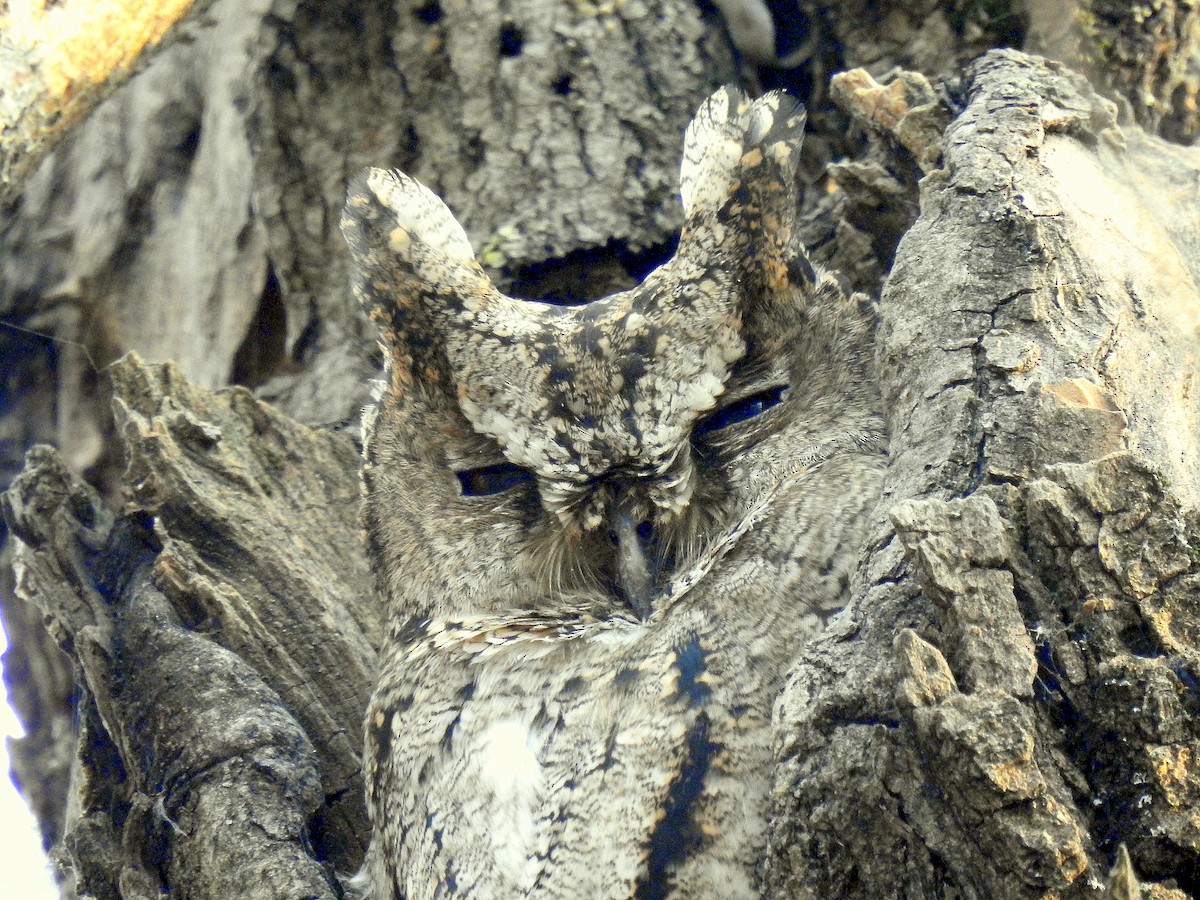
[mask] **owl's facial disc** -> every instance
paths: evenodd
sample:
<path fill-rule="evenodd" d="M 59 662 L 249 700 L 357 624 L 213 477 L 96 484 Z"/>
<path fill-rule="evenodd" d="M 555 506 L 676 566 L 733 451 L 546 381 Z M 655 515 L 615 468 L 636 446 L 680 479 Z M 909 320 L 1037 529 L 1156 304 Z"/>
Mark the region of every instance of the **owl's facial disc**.
<path fill-rule="evenodd" d="M 508 460 L 535 473 L 543 484 L 586 487 L 613 470 L 625 470 L 660 486 L 652 502 L 675 513 L 689 500 L 687 483 L 668 486 L 679 452 L 696 420 L 715 407 L 733 366 L 745 353 L 740 314 L 726 285 L 699 281 L 669 291 L 664 284 L 678 281 L 669 263 L 650 275 L 640 288 L 570 309 L 501 297 L 483 305 L 447 337 L 446 348 L 459 408 L 476 431 L 495 440 Z M 555 512 L 551 496 L 544 493 L 548 511 Z"/>

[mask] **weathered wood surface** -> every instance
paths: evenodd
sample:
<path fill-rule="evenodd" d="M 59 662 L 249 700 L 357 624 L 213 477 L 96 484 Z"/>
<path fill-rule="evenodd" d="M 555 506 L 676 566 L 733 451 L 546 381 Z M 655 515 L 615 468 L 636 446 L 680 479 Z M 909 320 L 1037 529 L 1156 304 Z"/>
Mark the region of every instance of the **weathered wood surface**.
<path fill-rule="evenodd" d="M 1197 401 L 1190 385 L 1200 359 L 1199 151 L 1180 148 L 1116 123 L 1114 107 L 1069 70 L 1004 51 L 973 64 L 963 81 L 962 108 L 941 139 L 942 165 L 920 183 L 921 214 L 900 243 L 880 304 L 879 359 L 892 439 L 892 456 L 876 539 L 862 564 L 856 602 L 838 628 L 805 652 L 779 710 L 781 760 L 772 883 L 780 896 L 943 896 L 951 883 L 966 897 L 1095 896 L 1119 844 L 1127 844 L 1138 873 L 1196 889 L 1197 644 Z"/>
<path fill-rule="evenodd" d="M 312 859 L 313 846 L 332 867 L 354 868 L 367 834 L 359 762 L 362 712 L 372 681 L 383 625 L 357 532 L 357 448 L 344 436 L 298 425 L 238 387 L 217 396 L 187 384 L 173 365 L 148 367 L 129 356 L 112 368 L 118 423 L 129 453 L 126 502 L 116 519 L 48 448 L 31 451 L 30 466 L 5 497 L 6 517 L 16 539 L 17 591 L 43 609 L 51 634 L 81 675 L 83 728 L 73 787 L 79 802 L 55 830 L 66 835 L 67 855 L 79 895 L 110 896 L 126 879 L 147 880 L 146 867 L 172 884 L 195 885 L 209 896 L 295 896 L 293 889 L 331 896 L 332 875 Z"/>
<path fill-rule="evenodd" d="M 146 66 L 155 54 L 186 34 L 208 10 L 211 0 L 120 0 L 104 3 L 87 0 L 62 0 L 56 4 L 6 3 L 0 10 L 0 30 L 5 38 L 0 48 L 0 208 L 7 208 L 19 195 L 25 180 L 65 136 L 117 87 Z"/>

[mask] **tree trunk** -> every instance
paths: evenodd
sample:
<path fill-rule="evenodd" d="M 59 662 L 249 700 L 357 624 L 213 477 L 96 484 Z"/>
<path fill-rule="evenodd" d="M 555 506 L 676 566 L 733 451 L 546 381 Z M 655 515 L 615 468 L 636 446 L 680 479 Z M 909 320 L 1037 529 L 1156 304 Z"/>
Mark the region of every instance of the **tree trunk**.
<path fill-rule="evenodd" d="M 377 4 L 215 0 L 196 38 L 167 48 L 78 125 L 34 174 L 3 228 L 0 358 L 7 360 L 1 416 L 6 493 L 5 674 L 30 735 L 14 746 L 14 769 L 53 850 L 67 897 L 339 897 L 369 838 L 359 766 L 363 714 L 384 626 L 357 528 L 357 416 L 376 366 L 373 331 L 346 291 L 346 253 L 336 229 L 347 181 L 365 164 L 404 168 L 447 199 L 495 280 L 515 295 L 583 300 L 629 286 L 670 253 L 681 215 L 675 190 L 683 130 L 699 102 L 722 82 L 788 87 L 810 105 L 802 224 L 815 261 L 840 272 L 878 307 L 875 353 L 891 438 L 888 475 L 844 613 L 803 648 L 776 710 L 776 792 L 763 894 L 773 897 L 1183 897 L 1200 893 L 1200 403 L 1200 150 L 1187 146 L 1200 130 L 1200 12 L 1185 0 L 1147 4 L 798 1 L 767 39 L 747 26 L 758 3 L 720 3 L 732 26 L 685 0 L 605 4 L 447 0 Z M 792 68 L 751 68 L 770 48 Z"/>

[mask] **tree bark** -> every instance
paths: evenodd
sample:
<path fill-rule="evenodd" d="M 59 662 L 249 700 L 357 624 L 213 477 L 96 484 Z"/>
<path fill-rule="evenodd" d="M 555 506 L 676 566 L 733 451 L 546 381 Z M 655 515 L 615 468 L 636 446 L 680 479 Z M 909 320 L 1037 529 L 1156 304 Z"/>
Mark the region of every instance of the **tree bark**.
<path fill-rule="evenodd" d="M 881 299 L 878 351 L 893 443 L 877 530 L 852 593 L 858 598 L 840 627 L 806 650 L 778 709 L 781 738 L 773 885 L 782 896 L 940 896 L 951 883 L 966 897 L 1088 896 L 1097 893 L 1120 843 L 1128 846 L 1137 872 L 1196 891 L 1194 754 L 1196 549 L 1196 407 L 1188 382 L 1197 362 L 1200 310 L 1194 253 L 1195 193 L 1174 179 L 1193 179 L 1200 155 L 1116 124 L 1114 107 L 1062 67 L 1010 52 L 992 52 L 968 69 L 960 111 L 941 138 L 942 162 L 920 184 L 921 215 L 901 241 Z"/>
<path fill-rule="evenodd" d="M 206 29 L 162 52 L 71 133 L 33 176 L 3 230 L 0 355 L 8 361 L 2 416 L 10 581 L 5 590 L 6 676 L 30 735 L 14 747 L 14 767 L 58 862 L 66 896 L 339 897 L 368 840 L 358 761 L 363 714 L 384 626 L 358 533 L 355 425 L 376 360 L 371 327 L 349 301 L 337 222 L 346 182 L 365 164 L 400 166 L 446 197 L 496 280 L 518 296 L 587 299 L 630 285 L 669 253 L 680 216 L 675 184 L 683 129 L 699 101 L 721 82 L 788 86 L 810 105 L 802 227 L 815 260 L 842 274 L 877 305 L 876 355 L 891 437 L 889 473 L 846 609 L 824 635 L 802 648 L 778 708 L 775 808 L 763 892 L 770 897 L 1181 897 L 1200 894 L 1200 570 L 1197 372 L 1200 344 L 1200 150 L 1196 150 L 1200 15 L 1189 3 L 923 3 L 797 2 L 809 43 L 792 69 L 754 69 L 731 48 L 721 21 L 683 0 L 572 5 L 484 0 L 327 4 L 215 0 Z"/>

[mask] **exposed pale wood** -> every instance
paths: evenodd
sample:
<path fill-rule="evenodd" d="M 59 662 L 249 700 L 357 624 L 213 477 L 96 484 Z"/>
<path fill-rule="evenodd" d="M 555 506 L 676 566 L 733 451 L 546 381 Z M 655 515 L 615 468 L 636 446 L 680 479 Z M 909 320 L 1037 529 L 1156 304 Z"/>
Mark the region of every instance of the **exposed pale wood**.
<path fill-rule="evenodd" d="M 149 3 L 136 0 L 65 0 L 51 4 L 29 0 L 11 0 L 0 12 L 0 207 L 6 207 L 18 195 L 27 176 L 33 172 L 54 146 L 117 87 L 146 65 L 149 57 L 177 37 L 176 31 L 189 19 L 201 16 L 210 5 L 209 0 L 158 0 Z"/>

